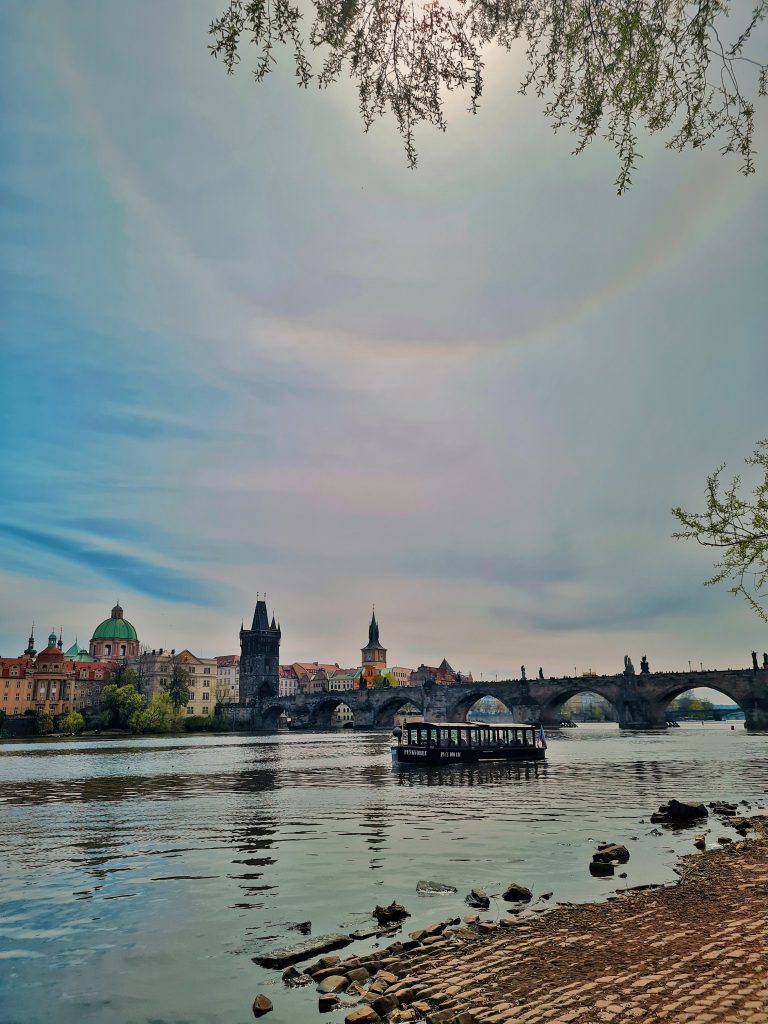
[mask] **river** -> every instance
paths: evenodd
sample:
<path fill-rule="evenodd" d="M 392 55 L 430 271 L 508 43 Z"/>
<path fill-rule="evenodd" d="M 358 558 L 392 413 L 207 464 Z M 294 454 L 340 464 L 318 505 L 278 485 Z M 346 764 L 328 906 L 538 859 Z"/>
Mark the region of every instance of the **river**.
<path fill-rule="evenodd" d="M 649 814 L 666 798 L 749 800 L 757 808 L 768 803 L 768 736 L 747 734 L 740 723 L 689 725 L 661 734 L 620 733 L 615 725 L 587 725 L 550 736 L 547 763 L 526 769 L 514 765 L 436 769 L 392 768 L 387 734 L 369 732 L 0 743 L 0 1024 L 145 1024 L 246 1024 L 254 994 L 263 990 L 275 1003 L 271 1024 L 319 1021 L 314 989 L 284 990 L 279 973 L 262 970 L 251 961 L 259 952 L 302 938 L 292 925 L 310 920 L 313 934 L 362 927 L 375 904 L 398 899 L 413 913 L 408 929 L 467 911 L 462 897 L 476 884 L 495 894 L 505 882 L 519 882 L 560 902 L 602 899 L 619 887 L 673 879 L 677 855 L 691 849 L 691 832 L 661 834 L 648 823 Z M 586 870 L 597 841 L 625 842 L 631 852 L 627 879 L 593 879 Z M 456 885 L 458 895 L 422 897 L 414 891 L 420 878 Z M 713 838 L 731 832 L 712 821 Z"/>

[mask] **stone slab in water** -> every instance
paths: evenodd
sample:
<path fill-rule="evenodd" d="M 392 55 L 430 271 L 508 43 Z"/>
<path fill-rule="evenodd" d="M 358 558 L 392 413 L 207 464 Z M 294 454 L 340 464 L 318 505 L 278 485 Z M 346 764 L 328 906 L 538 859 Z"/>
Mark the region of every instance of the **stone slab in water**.
<path fill-rule="evenodd" d="M 252 958 L 254 962 L 260 966 L 270 968 L 281 968 L 325 952 L 342 948 L 350 944 L 352 940 L 348 936 L 340 934 L 326 934 L 281 948 L 272 950 L 260 956 Z"/>

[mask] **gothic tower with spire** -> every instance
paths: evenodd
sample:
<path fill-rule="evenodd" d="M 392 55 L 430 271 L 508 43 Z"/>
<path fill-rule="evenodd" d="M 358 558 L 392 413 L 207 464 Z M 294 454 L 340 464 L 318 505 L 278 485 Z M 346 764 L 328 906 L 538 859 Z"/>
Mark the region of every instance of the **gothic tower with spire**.
<path fill-rule="evenodd" d="M 375 610 L 374 608 L 369 628 L 369 638 L 368 642 L 361 650 L 363 668 L 371 667 L 379 671 L 386 667 L 386 650 L 380 642 L 379 633 L 379 627 L 375 615 Z"/>
<path fill-rule="evenodd" d="M 279 661 L 279 654 L 281 631 L 273 615 L 270 623 L 265 599 L 257 598 L 251 629 L 240 628 L 241 651 L 239 685 L 239 701 L 241 705 L 253 706 L 263 699 L 278 695 Z"/>

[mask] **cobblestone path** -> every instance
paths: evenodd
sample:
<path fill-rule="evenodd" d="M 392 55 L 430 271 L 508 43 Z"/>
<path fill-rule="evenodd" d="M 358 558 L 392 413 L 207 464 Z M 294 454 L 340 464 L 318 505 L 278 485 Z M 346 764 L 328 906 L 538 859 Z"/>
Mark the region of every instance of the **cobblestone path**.
<path fill-rule="evenodd" d="M 430 1024 L 625 1024 L 629 1022 L 768 1023 L 768 839 L 764 837 L 695 855 L 683 861 L 681 881 L 676 886 L 626 893 L 609 903 L 556 908 L 541 916 L 510 920 L 508 926 L 484 933 L 465 927 L 426 937 L 417 948 L 399 951 L 395 942 L 383 954 L 378 968 L 398 978 L 384 990 L 398 999 L 387 1021 L 426 1021 Z"/>

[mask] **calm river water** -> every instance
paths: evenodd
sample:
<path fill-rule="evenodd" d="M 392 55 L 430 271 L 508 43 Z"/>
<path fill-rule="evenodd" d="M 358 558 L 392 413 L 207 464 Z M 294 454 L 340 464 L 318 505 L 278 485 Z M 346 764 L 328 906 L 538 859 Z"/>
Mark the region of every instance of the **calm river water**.
<path fill-rule="evenodd" d="M 278 972 L 262 971 L 250 959 L 266 949 L 302 938 L 292 925 L 311 920 L 313 934 L 362 927 L 375 903 L 399 899 L 412 911 L 409 929 L 466 911 L 461 899 L 476 884 L 494 893 L 513 880 L 565 902 L 602 898 L 620 886 L 672 879 L 677 853 L 691 848 L 691 833 L 655 835 L 647 816 L 667 797 L 746 800 L 764 806 L 768 787 L 768 736 L 746 734 L 740 723 L 689 726 L 661 734 L 620 734 L 616 726 L 585 726 L 550 737 L 549 762 L 525 770 L 515 766 L 392 769 L 387 734 L 356 732 L 247 737 L 63 741 L 0 745 L 0 1024 L 202 1024 L 247 1023 L 254 994 L 264 990 L 276 1004 L 270 1024 L 319 1021 L 313 989 L 284 990 Z M 586 870 L 596 841 L 624 841 L 631 850 L 627 879 L 593 879 Z M 419 878 L 456 885 L 457 896 L 418 897 L 415 890 Z M 713 821 L 714 836 L 729 832 Z"/>

